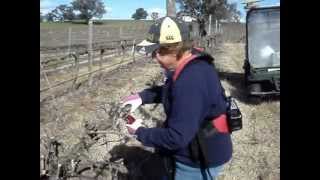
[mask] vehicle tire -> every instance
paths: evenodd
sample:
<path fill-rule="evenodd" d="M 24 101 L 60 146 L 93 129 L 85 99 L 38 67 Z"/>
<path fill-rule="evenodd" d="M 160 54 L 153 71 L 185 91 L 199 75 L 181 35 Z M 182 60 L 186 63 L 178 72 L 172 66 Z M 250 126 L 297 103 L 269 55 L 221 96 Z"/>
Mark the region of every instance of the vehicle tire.
<path fill-rule="evenodd" d="M 256 96 L 248 95 L 248 100 L 250 104 L 257 104 L 261 103 L 262 100 L 260 96 Z"/>
<path fill-rule="evenodd" d="M 261 92 L 262 91 L 261 84 L 257 83 L 253 83 L 248 86 L 249 87 L 249 91 L 250 93 L 255 92 Z"/>
<path fill-rule="evenodd" d="M 254 104 L 259 104 L 262 100 L 262 96 L 256 95 L 252 93 L 257 92 L 261 92 L 261 85 L 258 83 L 251 83 L 253 84 L 249 84 L 248 87 L 247 91 L 248 93 L 247 95 L 249 103 Z"/>

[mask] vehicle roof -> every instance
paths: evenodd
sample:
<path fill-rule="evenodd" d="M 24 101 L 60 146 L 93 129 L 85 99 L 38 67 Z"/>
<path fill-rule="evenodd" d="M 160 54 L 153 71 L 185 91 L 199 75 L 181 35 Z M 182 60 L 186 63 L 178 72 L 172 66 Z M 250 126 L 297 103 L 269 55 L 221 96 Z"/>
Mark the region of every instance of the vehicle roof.
<path fill-rule="evenodd" d="M 266 9 L 280 9 L 280 5 L 273 5 L 271 6 L 263 6 L 255 7 L 251 8 L 248 12 L 247 10 L 246 17 L 246 21 L 252 11 L 254 11 Z"/>
<path fill-rule="evenodd" d="M 267 9 L 273 9 L 274 8 L 275 9 L 280 8 L 280 5 L 269 5 L 267 6 L 263 6 L 255 7 L 249 8 L 251 9 L 247 12 L 253 11 L 252 10 Z"/>

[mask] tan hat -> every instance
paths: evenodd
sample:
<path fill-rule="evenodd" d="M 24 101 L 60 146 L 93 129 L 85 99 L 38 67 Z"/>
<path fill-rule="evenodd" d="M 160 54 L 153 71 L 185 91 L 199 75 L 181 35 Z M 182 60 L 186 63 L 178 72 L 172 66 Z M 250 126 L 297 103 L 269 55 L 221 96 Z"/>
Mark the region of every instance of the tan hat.
<path fill-rule="evenodd" d="M 190 38 L 189 31 L 187 24 L 181 20 L 171 17 L 167 16 L 158 20 L 152 25 L 151 26 L 148 33 L 147 38 L 138 44 L 137 43 L 138 48 L 140 48 L 144 47 L 145 51 L 145 52 L 149 53 L 152 52 L 160 47 L 160 45 L 180 42 L 191 39 Z"/>

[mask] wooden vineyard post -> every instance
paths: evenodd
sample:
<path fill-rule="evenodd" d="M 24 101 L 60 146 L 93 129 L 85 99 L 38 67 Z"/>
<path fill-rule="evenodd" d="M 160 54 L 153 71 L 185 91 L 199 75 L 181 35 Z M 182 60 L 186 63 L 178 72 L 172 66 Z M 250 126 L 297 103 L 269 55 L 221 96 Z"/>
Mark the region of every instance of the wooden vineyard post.
<path fill-rule="evenodd" d="M 132 46 L 132 50 L 133 62 L 135 62 L 135 50 L 136 44 L 135 43 L 136 39 L 134 39 L 133 42 Z"/>
<path fill-rule="evenodd" d="M 91 75 L 92 69 L 92 30 L 93 24 L 92 20 L 89 20 L 89 28 L 88 33 L 89 31 L 88 36 L 89 34 L 88 45 L 88 59 L 89 63 L 88 70 L 89 71 L 88 80 L 89 86 L 93 85 L 92 84 L 92 73 Z"/>
<path fill-rule="evenodd" d="M 75 87 L 78 78 L 79 70 L 79 55 L 76 51 L 75 53 L 70 55 L 73 57 L 75 61 L 75 65 L 73 73 L 73 77 L 74 79 L 72 85 L 72 89 L 75 89 L 76 85 Z"/>
<path fill-rule="evenodd" d="M 121 61 L 122 63 L 125 57 L 125 49 L 126 45 L 125 40 L 123 41 L 121 41 L 121 47 L 120 45 L 122 56 Z"/>
<path fill-rule="evenodd" d="M 119 39 L 121 39 L 122 35 L 122 26 L 120 26 L 119 29 Z"/>
<path fill-rule="evenodd" d="M 166 0 L 167 12 L 167 16 L 176 17 L 176 5 L 175 7 L 176 1 L 174 0 Z"/>
<path fill-rule="evenodd" d="M 218 32 L 218 20 L 216 20 L 215 27 L 215 34 L 219 33 Z"/>
<path fill-rule="evenodd" d="M 210 13 L 209 18 L 209 23 L 208 32 L 209 36 L 213 35 L 211 33 L 211 26 L 212 20 L 212 16 Z"/>
<path fill-rule="evenodd" d="M 70 52 L 72 40 L 71 35 L 72 37 L 72 27 L 69 27 L 68 32 L 68 54 L 69 56 Z"/>
<path fill-rule="evenodd" d="M 118 41 L 116 48 L 117 50 L 117 56 L 121 59 L 120 62 L 122 62 L 122 58 L 123 59 L 121 55 L 121 49 L 122 41 Z"/>
<path fill-rule="evenodd" d="M 100 75 L 99 79 L 101 79 L 102 75 L 102 66 L 103 62 L 101 61 L 103 61 L 103 57 L 105 49 L 104 51 L 103 47 L 100 51 L 100 56 L 99 67 Z"/>

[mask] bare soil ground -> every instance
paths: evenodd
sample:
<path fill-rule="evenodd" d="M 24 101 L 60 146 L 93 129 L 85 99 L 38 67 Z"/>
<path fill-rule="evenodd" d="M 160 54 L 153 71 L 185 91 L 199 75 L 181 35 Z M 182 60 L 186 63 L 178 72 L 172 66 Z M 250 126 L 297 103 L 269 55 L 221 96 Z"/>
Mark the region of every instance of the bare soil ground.
<path fill-rule="evenodd" d="M 243 85 L 242 64 L 244 57 L 244 44 L 225 44 L 214 52 L 216 68 L 219 70 L 223 85 L 228 93 L 236 98 L 243 114 L 243 130 L 233 133 L 234 154 L 232 159 L 226 166 L 218 180 L 280 180 L 280 101 L 264 101 L 258 104 L 253 104 L 248 101 L 245 95 L 245 89 Z M 54 137 L 60 141 L 63 145 L 62 155 L 66 154 L 76 144 L 81 140 L 86 122 L 91 122 L 106 126 L 112 123 L 112 114 L 109 113 L 111 109 L 115 107 L 122 97 L 141 90 L 153 83 L 161 83 L 163 78 L 161 73 L 161 69 L 157 63 L 148 58 L 124 65 L 117 69 L 103 73 L 101 79 L 96 78 L 92 87 L 88 88 L 85 84 L 77 90 L 56 98 L 55 101 L 49 100 L 42 102 L 40 109 L 41 114 L 40 125 L 40 150 L 44 155 L 46 152 L 45 141 L 50 137 Z M 103 160 L 106 157 L 113 156 L 115 151 L 119 157 L 126 159 L 126 167 L 129 171 L 138 168 L 140 173 L 133 175 L 138 179 L 150 179 L 151 175 L 157 172 L 155 170 L 156 159 L 148 158 L 153 149 L 144 148 L 139 142 L 132 140 L 124 146 L 119 142 L 110 142 L 104 145 L 95 144 L 86 152 L 87 158 L 93 161 Z M 146 120 L 146 126 L 155 126 L 158 122 L 162 122 L 165 116 L 161 106 L 147 105 L 138 110 L 135 115 Z M 104 141 L 116 140 L 117 136 L 109 135 Z M 107 174 L 103 179 L 112 179 Z"/>

